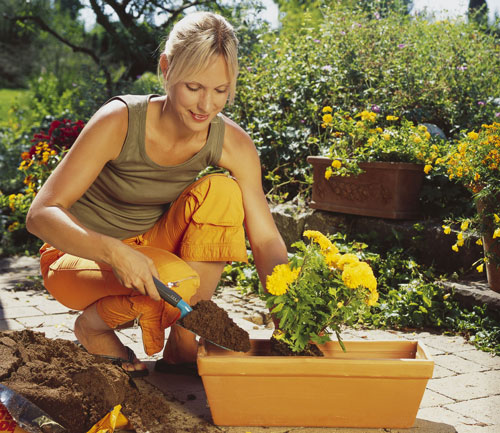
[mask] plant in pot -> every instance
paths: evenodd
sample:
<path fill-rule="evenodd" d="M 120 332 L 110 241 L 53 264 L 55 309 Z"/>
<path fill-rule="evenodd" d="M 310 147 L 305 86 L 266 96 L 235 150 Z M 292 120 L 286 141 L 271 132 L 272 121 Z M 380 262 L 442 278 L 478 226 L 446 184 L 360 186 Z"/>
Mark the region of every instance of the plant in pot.
<path fill-rule="evenodd" d="M 204 341 L 199 346 L 197 362 L 198 370 L 203 382 L 214 424 L 240 426 L 291 426 L 312 427 L 407 428 L 413 425 L 428 379 L 432 376 L 433 362 L 423 345 L 417 341 L 389 341 L 341 340 L 340 333 L 342 325 L 356 323 L 378 301 L 377 283 L 370 266 L 342 246 L 338 247 L 318 231 L 305 231 L 304 236 L 310 239 L 309 244 L 299 240 L 294 246 L 296 250 L 287 263 L 276 267 L 268 278 L 264 298 L 279 324 L 279 332 L 274 332 L 272 339 L 251 339 L 251 350 L 245 353 L 228 351 Z M 323 356 L 317 356 L 312 346 L 320 350 Z M 339 341 L 328 341 L 334 333 Z"/>
<path fill-rule="evenodd" d="M 310 142 L 318 144 L 324 151 L 324 156 L 311 156 L 307 159 L 313 166 L 313 189 L 311 207 L 325 210 L 371 216 L 398 219 L 417 218 L 419 214 L 419 194 L 425 174 L 430 172 L 439 158 L 444 155 L 445 146 L 443 140 L 436 135 L 432 136 L 425 125 L 416 125 L 411 121 L 391 115 L 381 117 L 374 111 L 364 111 L 354 114 L 339 110 L 334 113 L 331 107 L 327 106 L 322 109 L 320 132 L 317 137 L 310 138 Z"/>
<path fill-rule="evenodd" d="M 318 231 L 306 230 L 303 235 L 311 241 L 307 244 L 303 241 L 296 242 L 293 246 L 297 251 L 291 256 L 288 264 L 282 264 L 275 267 L 272 274 L 267 277 L 266 292 L 263 296 L 279 327 L 271 339 L 272 353 L 280 355 L 323 355 L 315 344 L 323 344 L 331 339 L 331 335 L 335 334 L 343 349 L 345 349 L 340 336 L 341 326 L 354 324 L 378 301 L 377 282 L 370 266 L 351 253 L 342 254 L 329 238 Z"/>
<path fill-rule="evenodd" d="M 460 221 L 460 229 L 457 234 L 457 241 L 452 247 L 453 251 L 458 251 L 468 239 L 476 238 L 478 244 L 483 245 L 484 257 L 477 262 L 477 270 L 483 273 L 485 266 L 489 285 L 495 292 L 500 292 L 500 123 L 495 122 L 489 125 L 483 124 L 478 132 L 474 131 L 462 131 L 461 137 L 457 139 L 449 154 L 443 160 L 442 164 L 446 167 L 449 178 L 467 187 L 472 193 L 472 197 L 477 209 L 475 217 Z M 453 221 L 448 220 L 443 227 L 445 234 L 450 234 Z"/>

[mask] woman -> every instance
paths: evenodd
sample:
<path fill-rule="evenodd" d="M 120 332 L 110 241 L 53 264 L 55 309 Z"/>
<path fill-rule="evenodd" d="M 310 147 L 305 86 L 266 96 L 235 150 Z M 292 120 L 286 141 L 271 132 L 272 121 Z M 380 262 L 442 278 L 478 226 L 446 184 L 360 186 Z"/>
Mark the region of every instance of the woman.
<path fill-rule="evenodd" d="M 164 330 L 176 321 L 180 311 L 162 301 L 154 284 L 153 276 L 165 282 L 179 281 L 178 293 L 192 305 L 213 295 L 226 261 L 246 261 L 244 224 L 262 284 L 275 265 L 288 262 L 286 248 L 272 218 L 262 189 L 259 157 L 250 137 L 236 124 L 220 113 L 227 101 L 233 99 L 237 74 L 237 40 L 229 23 L 218 14 L 198 12 L 183 18 L 171 31 L 158 65 L 164 80 L 165 96 L 122 96 L 109 101 L 95 113 L 65 157 L 51 175 L 34 200 L 27 217 L 28 230 L 46 242 L 41 250 L 41 269 L 46 288 L 59 301 L 70 308 L 84 311 L 76 320 L 74 332 L 79 341 L 89 352 L 120 360 L 124 370 L 135 376 L 148 374 L 146 367 L 116 336 L 114 329 L 129 326 L 135 321 L 140 323 L 146 354 L 153 354 L 163 350 Z M 168 371 L 168 366 L 189 364 L 195 362 L 197 345 L 193 334 L 173 325 L 157 369 Z M 200 171 L 212 164 L 228 170 L 233 178 L 218 173 L 195 180 Z"/>

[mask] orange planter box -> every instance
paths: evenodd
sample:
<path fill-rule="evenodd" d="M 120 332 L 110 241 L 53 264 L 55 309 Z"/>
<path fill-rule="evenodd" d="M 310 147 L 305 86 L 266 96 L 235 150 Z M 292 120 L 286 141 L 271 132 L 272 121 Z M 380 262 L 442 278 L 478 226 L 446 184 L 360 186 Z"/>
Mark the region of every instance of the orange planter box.
<path fill-rule="evenodd" d="M 270 346 L 268 340 L 251 340 L 251 350 L 247 353 L 227 351 L 202 340 L 198 350 L 198 369 L 204 385 L 214 424 L 230 426 L 277 426 L 395 428 L 408 428 L 413 425 L 428 381 L 432 376 L 434 364 L 423 344 L 416 341 L 344 341 L 348 352 L 344 353 L 337 342 L 330 342 L 321 347 L 325 357 L 286 357 L 269 355 Z"/>

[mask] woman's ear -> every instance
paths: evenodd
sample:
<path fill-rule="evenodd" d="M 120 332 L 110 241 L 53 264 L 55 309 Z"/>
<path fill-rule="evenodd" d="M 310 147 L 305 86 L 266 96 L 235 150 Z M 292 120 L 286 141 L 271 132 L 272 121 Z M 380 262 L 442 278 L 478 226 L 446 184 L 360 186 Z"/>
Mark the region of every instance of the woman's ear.
<path fill-rule="evenodd" d="M 162 53 L 160 57 L 160 59 L 159 63 L 162 73 L 164 81 L 166 81 L 166 77 L 168 68 L 168 62 L 167 57 L 165 53 Z"/>

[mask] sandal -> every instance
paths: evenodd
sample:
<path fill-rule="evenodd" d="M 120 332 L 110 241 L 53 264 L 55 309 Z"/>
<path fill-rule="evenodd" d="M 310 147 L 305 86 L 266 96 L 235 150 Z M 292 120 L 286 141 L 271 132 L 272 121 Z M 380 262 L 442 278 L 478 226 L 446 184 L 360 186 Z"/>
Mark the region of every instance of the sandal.
<path fill-rule="evenodd" d="M 181 363 L 175 364 L 169 363 L 163 359 L 160 359 L 155 362 L 154 371 L 166 374 L 185 375 L 199 377 L 198 368 L 196 362 L 190 363 L 191 362 Z"/>
<path fill-rule="evenodd" d="M 147 368 L 139 370 L 125 370 L 122 366 L 123 362 L 124 363 L 134 364 L 134 360 L 137 358 L 133 350 L 129 347 L 125 346 L 127 353 L 127 359 L 119 357 L 109 355 L 93 354 L 95 356 L 111 360 L 113 364 L 122 367 L 122 370 L 132 378 L 137 378 L 144 377 L 149 375 L 149 371 Z M 77 345 L 89 353 L 82 344 L 78 342 Z"/>

